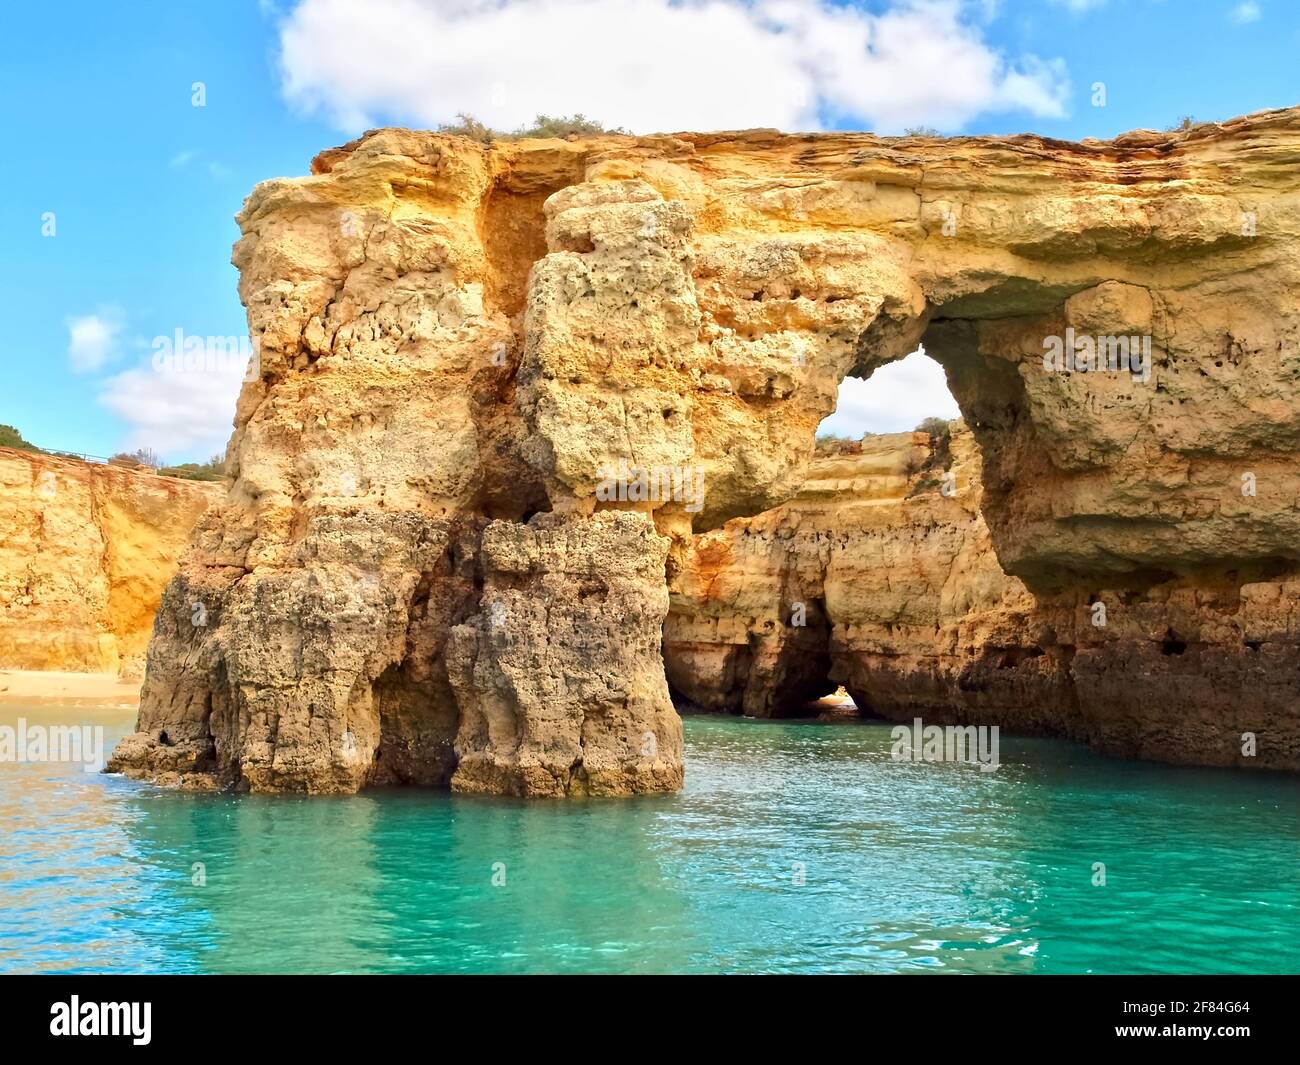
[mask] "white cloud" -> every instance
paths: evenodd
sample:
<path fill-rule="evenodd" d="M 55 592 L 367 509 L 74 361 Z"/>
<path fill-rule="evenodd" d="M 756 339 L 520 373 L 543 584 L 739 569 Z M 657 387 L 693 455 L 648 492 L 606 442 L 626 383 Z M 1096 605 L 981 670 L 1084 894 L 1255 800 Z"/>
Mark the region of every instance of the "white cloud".
<path fill-rule="evenodd" d="M 1244 2 L 1236 4 L 1229 13 L 1231 20 L 1239 24 L 1248 24 L 1259 20 L 1263 14 L 1260 4 L 1249 0 Z"/>
<path fill-rule="evenodd" d="M 847 378 L 841 383 L 836 410 L 820 424 L 819 433 L 858 438 L 865 432 L 899 432 L 912 430 L 927 417 L 957 418 L 961 412 L 948 389 L 943 368 L 920 350 L 903 359 L 876 370 L 869 379 Z"/>
<path fill-rule="evenodd" d="M 109 310 L 93 314 L 72 317 L 67 320 L 69 332 L 68 359 L 71 369 L 78 374 L 99 370 L 113 354 L 117 336 L 121 327 L 115 312 Z"/>
<path fill-rule="evenodd" d="M 529 122 L 537 113 L 582 114 L 639 132 L 772 126 L 790 130 L 819 128 L 826 115 L 889 133 L 920 123 L 951 131 L 983 112 L 1019 111 L 1038 116 L 1061 116 L 1068 88 L 1062 63 L 1028 56 L 1012 61 L 985 41 L 978 20 L 982 5 L 961 0 L 898 0 L 879 14 L 820 0 L 379 0 L 362 5 L 346 0 L 301 0 L 279 25 L 282 90 L 290 103 L 307 112 L 320 112 L 350 134 L 387 121 L 433 127 L 467 111 L 494 127 L 512 129 Z"/>
<path fill-rule="evenodd" d="M 157 370 L 149 360 L 137 367 L 118 374 L 106 380 L 97 401 L 124 420 L 129 427 L 123 445 L 128 450 L 144 447 L 152 448 L 171 462 L 206 459 L 223 450 L 231 434 L 236 401 L 245 369 L 232 362 L 208 368 Z"/>
<path fill-rule="evenodd" d="M 186 149 L 178 152 L 171 157 L 168 164 L 172 168 L 182 168 L 197 157 L 197 151 L 192 149 Z"/>

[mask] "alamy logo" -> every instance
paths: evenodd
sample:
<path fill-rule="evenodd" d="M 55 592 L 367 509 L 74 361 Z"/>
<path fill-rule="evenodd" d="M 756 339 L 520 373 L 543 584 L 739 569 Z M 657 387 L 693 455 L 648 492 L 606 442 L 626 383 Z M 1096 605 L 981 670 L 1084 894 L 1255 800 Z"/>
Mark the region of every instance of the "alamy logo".
<path fill-rule="evenodd" d="M 51 1007 L 50 1034 L 56 1036 L 131 1036 L 134 1045 L 143 1046 L 151 1042 L 151 1003 L 125 1003 L 81 1002 L 78 996 L 73 995 L 69 1002 L 54 1002 Z"/>
<path fill-rule="evenodd" d="M 939 762 L 952 761 L 977 764 L 982 772 L 995 771 L 999 765 L 999 726 L 924 726 L 921 718 L 915 718 L 911 726 L 898 724 L 891 731 L 891 759 L 895 761 Z"/>
<path fill-rule="evenodd" d="M 152 342 L 152 366 L 157 373 L 242 373 L 244 382 L 257 380 L 260 375 L 260 339 L 254 340 L 245 335 L 219 336 L 186 335 L 183 329 L 177 328 L 172 336 L 157 335 Z"/>
<path fill-rule="evenodd" d="M 1049 336 L 1044 339 L 1043 368 L 1050 372 L 1082 373 L 1108 371 L 1115 372 L 1128 371 L 1135 382 L 1144 383 L 1151 377 L 1152 343 L 1150 336 L 1093 336 L 1086 334 L 1076 334 L 1072 327 L 1067 327 L 1064 336 Z"/>
<path fill-rule="evenodd" d="M 604 502 L 667 502 L 671 501 L 684 502 L 686 512 L 696 513 L 702 509 L 704 501 L 704 471 L 697 467 L 631 467 L 621 459 L 617 468 L 606 465 L 598 467 L 597 476 L 601 479 L 596 489 L 596 500 Z"/>
<path fill-rule="evenodd" d="M 26 719 L 19 717 L 16 727 L 0 726 L 0 762 L 34 763 L 39 762 L 80 762 L 85 773 L 96 772 L 103 768 L 103 726 L 28 726 Z"/>

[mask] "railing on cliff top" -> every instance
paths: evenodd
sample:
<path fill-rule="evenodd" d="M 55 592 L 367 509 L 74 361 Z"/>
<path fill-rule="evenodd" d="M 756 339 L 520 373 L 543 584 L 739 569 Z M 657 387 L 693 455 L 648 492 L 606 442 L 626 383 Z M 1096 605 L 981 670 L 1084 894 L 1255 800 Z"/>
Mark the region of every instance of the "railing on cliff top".
<path fill-rule="evenodd" d="M 41 450 L 50 455 L 79 459 L 83 461 L 102 464 L 108 464 L 110 461 L 110 457 L 101 456 L 54 449 L 42 448 Z"/>
<path fill-rule="evenodd" d="M 34 453 L 80 460 L 88 463 L 121 465 L 125 468 L 132 468 L 124 461 L 114 462 L 113 457 L 96 455 L 41 447 L 33 444 Z M 136 461 L 135 466 L 144 466 L 157 471 L 162 467 Z"/>

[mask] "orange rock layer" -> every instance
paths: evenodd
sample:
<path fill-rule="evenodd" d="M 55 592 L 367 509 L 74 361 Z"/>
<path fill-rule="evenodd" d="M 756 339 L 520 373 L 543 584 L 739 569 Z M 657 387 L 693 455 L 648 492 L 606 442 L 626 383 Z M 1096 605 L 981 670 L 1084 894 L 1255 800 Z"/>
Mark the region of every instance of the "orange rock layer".
<path fill-rule="evenodd" d="M 118 673 L 139 679 L 157 605 L 199 516 L 222 492 L 220 485 L 178 479 L 21 450 L 0 448 L 0 668 Z"/>

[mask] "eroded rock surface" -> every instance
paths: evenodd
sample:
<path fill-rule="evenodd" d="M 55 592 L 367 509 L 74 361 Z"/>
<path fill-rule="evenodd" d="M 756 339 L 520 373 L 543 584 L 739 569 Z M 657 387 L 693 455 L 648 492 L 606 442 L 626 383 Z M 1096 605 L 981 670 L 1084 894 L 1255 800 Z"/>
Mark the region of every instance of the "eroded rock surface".
<path fill-rule="evenodd" d="M 1297 699 L 1288 578 L 1299 556 L 1300 266 L 1300 113 L 1279 110 L 1176 134 L 1130 133 L 1111 142 L 1062 143 L 1035 137 L 937 139 L 751 132 L 478 144 L 438 134 L 382 129 L 316 159 L 311 177 L 263 183 L 245 204 L 234 258 L 261 368 L 238 402 L 230 498 L 204 522 L 163 606 L 135 735 L 116 753 L 115 768 L 272 790 L 347 791 L 369 783 L 405 781 L 526 794 L 672 789 L 681 777 L 679 740 L 651 646 L 664 595 L 698 534 L 781 505 L 803 485 L 815 431 L 845 374 L 864 375 L 924 343 L 943 365 L 984 457 L 983 517 L 999 565 L 1037 599 L 1079 603 L 1108 594 L 1122 604 L 1101 647 L 1079 641 L 1065 606 L 1027 649 L 1043 677 L 1014 696 L 1030 715 L 1029 699 L 1070 697 L 1051 676 L 1049 646 L 1075 647 L 1070 690 L 1098 743 L 1173 760 L 1225 760 L 1207 732 L 1243 717 L 1242 670 L 1263 669 L 1264 704 L 1291 722 Z M 1058 372 L 1044 367 L 1045 340 L 1074 335 L 1136 337 L 1144 372 Z M 944 690 L 896 659 L 898 699 Z M 1150 655 L 1151 629 L 1163 625 L 1186 652 Z M 1246 600 L 1255 625 L 1243 652 L 1231 643 Z M 609 493 L 610 469 L 630 471 L 637 489 Z M 754 667 L 777 674 L 795 668 L 779 655 Z M 1290 740 L 1269 764 L 1297 765 Z M 953 602 L 985 594 L 954 582 Z M 1107 700 L 1119 708 L 1094 721 L 1090 707 Z"/>
<path fill-rule="evenodd" d="M 671 790 L 682 784 L 681 726 L 670 700 L 660 657 L 660 641 L 669 598 L 662 579 L 669 543 L 643 515 L 604 511 L 586 522 L 553 514 L 537 516 L 526 525 L 494 521 L 483 537 L 482 561 L 486 579 L 479 612 L 472 623 L 455 628 L 448 657 L 452 684 L 462 713 L 455 749 L 459 760 L 452 784 L 457 790 L 541 796 L 576 794 L 604 795 Z"/>

